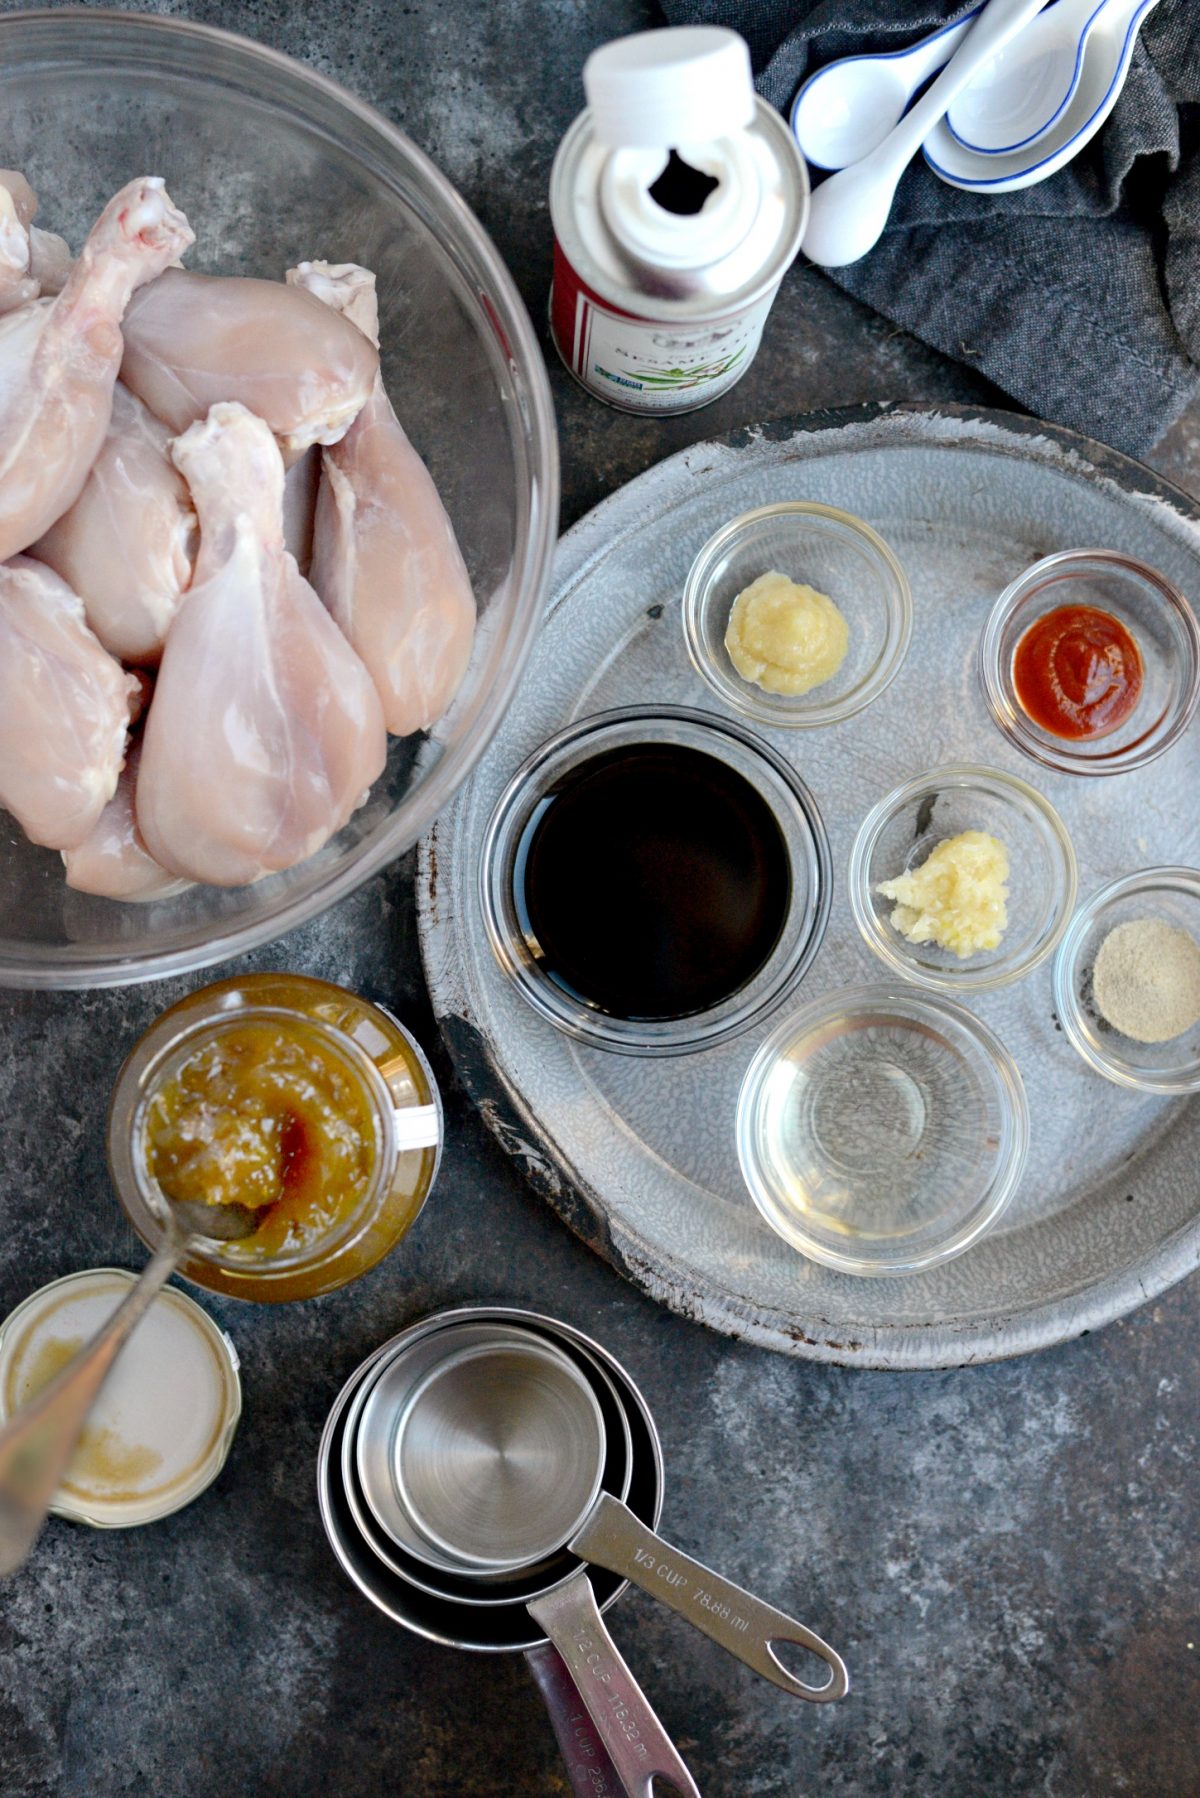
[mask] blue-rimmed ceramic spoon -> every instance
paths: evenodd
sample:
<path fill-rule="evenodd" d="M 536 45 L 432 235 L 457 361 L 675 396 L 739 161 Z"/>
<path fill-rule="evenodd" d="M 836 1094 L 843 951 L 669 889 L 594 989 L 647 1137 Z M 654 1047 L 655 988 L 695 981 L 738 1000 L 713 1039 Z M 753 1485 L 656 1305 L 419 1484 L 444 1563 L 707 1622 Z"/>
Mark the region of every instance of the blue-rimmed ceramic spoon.
<path fill-rule="evenodd" d="M 952 57 L 981 8 L 977 6 L 966 18 L 942 27 L 910 47 L 897 51 L 843 58 L 817 71 L 800 89 L 792 106 L 791 127 L 803 156 L 816 167 L 835 171 L 856 162 L 874 150 L 900 120 L 917 90 Z"/>
<path fill-rule="evenodd" d="M 810 260 L 821 266 L 842 266 L 856 261 L 874 247 L 886 225 L 900 177 L 953 100 L 981 69 L 1041 8 L 1042 0 L 990 0 L 970 28 L 957 52 L 926 92 L 869 155 L 831 175 L 813 193 L 802 248 Z"/>
<path fill-rule="evenodd" d="M 1002 193 L 1028 187 L 1048 178 L 1076 156 L 1107 121 L 1127 77 L 1139 29 L 1158 0 L 1108 0 L 1088 34 L 1079 81 L 1073 96 L 1053 127 L 1025 148 L 1002 155 L 984 155 L 957 142 L 944 117 L 935 124 L 923 144 L 924 158 L 935 173 L 950 185 L 969 191 Z"/>
<path fill-rule="evenodd" d="M 1076 92 L 1082 75 L 1085 52 L 1091 31 L 1112 8 L 1115 0 L 1056 0 L 996 56 L 950 105 L 946 117 L 951 135 L 966 148 L 992 156 L 1020 151 L 1044 136 L 1058 121 Z M 1117 4 L 1116 12 L 1127 12 L 1127 8 Z"/>

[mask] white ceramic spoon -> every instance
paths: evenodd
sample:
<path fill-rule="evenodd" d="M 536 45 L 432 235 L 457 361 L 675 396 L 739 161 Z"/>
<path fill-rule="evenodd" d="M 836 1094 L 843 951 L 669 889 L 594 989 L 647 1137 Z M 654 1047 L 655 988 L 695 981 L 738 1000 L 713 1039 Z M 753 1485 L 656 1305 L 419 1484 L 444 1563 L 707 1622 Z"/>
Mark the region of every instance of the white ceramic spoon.
<path fill-rule="evenodd" d="M 917 89 L 952 57 L 982 7 L 978 6 L 962 20 L 944 27 L 901 51 L 843 58 L 819 70 L 803 84 L 792 106 L 791 125 L 800 150 L 810 164 L 823 169 L 838 170 L 867 156 L 900 120 Z"/>
<path fill-rule="evenodd" d="M 1111 0 L 1055 0 L 1017 38 L 1000 51 L 948 108 L 946 118 L 951 135 L 966 147 L 988 155 L 1017 152 L 1045 134 L 1058 121 L 1079 85 L 1089 33 L 1110 6 Z"/>
<path fill-rule="evenodd" d="M 1076 156 L 1104 125 L 1119 97 L 1129 69 L 1140 26 L 1159 0 L 1109 0 L 1089 33 L 1078 88 L 1052 129 L 1022 150 L 1003 155 L 983 155 L 957 142 L 944 119 L 935 123 L 924 144 L 925 159 L 937 175 L 949 184 L 970 191 L 1001 193 L 1025 188 L 1048 178 Z"/>
<path fill-rule="evenodd" d="M 978 72 L 1041 8 L 1045 0 L 991 0 L 967 34 L 956 54 L 927 91 L 875 149 L 860 161 L 830 176 L 814 193 L 802 247 L 811 261 L 823 266 L 842 266 L 858 260 L 875 245 L 886 223 L 899 179 L 915 154 L 952 101 Z"/>

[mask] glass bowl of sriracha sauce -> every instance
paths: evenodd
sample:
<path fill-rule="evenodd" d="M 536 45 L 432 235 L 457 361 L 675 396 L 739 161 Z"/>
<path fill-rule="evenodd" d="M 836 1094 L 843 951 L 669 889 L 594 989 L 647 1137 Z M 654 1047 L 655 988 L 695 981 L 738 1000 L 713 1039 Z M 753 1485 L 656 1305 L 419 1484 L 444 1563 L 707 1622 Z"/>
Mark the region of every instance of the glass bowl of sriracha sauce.
<path fill-rule="evenodd" d="M 987 704 L 1004 735 L 1033 760 L 1061 772 L 1089 775 L 1115 774 L 1141 767 L 1163 754 L 1183 733 L 1200 703 L 1200 624 L 1186 598 L 1157 570 L 1117 551 L 1091 549 L 1060 552 L 1035 563 L 1007 587 L 994 606 L 980 639 L 979 674 Z"/>

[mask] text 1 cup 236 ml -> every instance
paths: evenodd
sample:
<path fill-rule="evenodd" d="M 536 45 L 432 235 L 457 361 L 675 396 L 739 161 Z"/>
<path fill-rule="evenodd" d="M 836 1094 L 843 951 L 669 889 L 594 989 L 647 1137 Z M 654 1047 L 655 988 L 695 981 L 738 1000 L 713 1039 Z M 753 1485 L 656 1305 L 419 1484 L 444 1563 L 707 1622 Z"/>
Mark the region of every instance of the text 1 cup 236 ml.
<path fill-rule="evenodd" d="M 809 199 L 806 169 L 783 120 L 754 93 L 748 50 L 735 31 L 698 25 L 651 31 L 615 41 L 592 54 L 583 70 L 588 109 L 577 118 L 558 149 L 551 178 L 550 203 L 555 239 L 550 328 L 564 363 L 589 391 L 616 407 L 637 413 L 670 414 L 701 408 L 734 385 L 754 358 L 770 306 L 803 235 Z"/>

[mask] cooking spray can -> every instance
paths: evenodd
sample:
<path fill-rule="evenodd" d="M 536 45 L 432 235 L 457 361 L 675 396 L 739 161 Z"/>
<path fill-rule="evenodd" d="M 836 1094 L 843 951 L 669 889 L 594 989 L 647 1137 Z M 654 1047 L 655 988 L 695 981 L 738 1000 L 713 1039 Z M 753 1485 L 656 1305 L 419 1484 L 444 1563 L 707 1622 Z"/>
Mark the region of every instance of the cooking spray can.
<path fill-rule="evenodd" d="M 551 175 L 550 206 L 555 238 L 550 314 L 553 339 L 567 367 L 592 394 L 627 412 L 667 415 L 701 408 L 734 385 L 753 361 L 772 301 L 800 243 L 807 218 L 809 191 L 805 166 L 785 122 L 754 91 L 748 49 L 737 33 L 721 27 L 687 26 L 646 32 L 611 42 L 588 57 L 583 76 L 588 108 L 577 118 L 559 148 Z"/>

